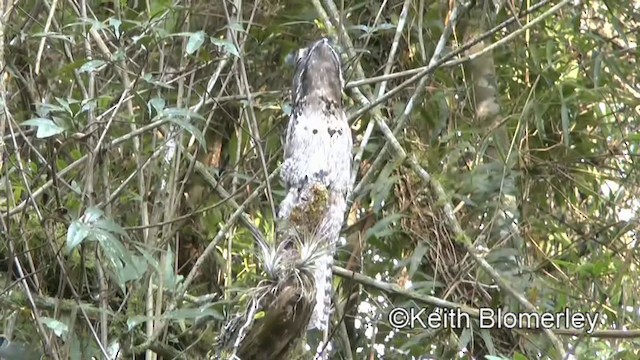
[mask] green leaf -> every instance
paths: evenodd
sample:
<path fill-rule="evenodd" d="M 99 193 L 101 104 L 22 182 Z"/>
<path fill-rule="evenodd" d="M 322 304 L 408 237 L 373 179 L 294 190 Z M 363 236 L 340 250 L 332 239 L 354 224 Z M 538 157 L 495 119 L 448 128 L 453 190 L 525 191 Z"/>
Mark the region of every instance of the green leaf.
<path fill-rule="evenodd" d="M 224 49 L 225 51 L 226 52 L 237 57 L 241 57 L 238 50 L 234 44 L 226 40 L 219 39 L 214 37 L 209 38 L 213 44 Z"/>
<path fill-rule="evenodd" d="M 114 28 L 114 32 L 116 39 L 119 39 L 121 36 L 120 25 L 121 27 L 122 21 L 120 20 L 112 17 L 108 19 L 108 25 Z"/>
<path fill-rule="evenodd" d="M 111 220 L 103 218 L 104 213 L 100 208 L 93 207 L 87 209 L 80 219 L 72 222 L 67 233 L 67 250 L 71 251 L 86 239 L 98 242 L 101 248 L 108 259 L 115 276 L 120 287 L 124 292 L 125 284 L 129 281 L 139 279 L 147 269 L 147 264 L 142 256 L 136 257 L 127 249 L 117 235 L 124 237 L 128 237 L 127 233 L 122 227 Z"/>
<path fill-rule="evenodd" d="M 85 63 L 80 67 L 78 71 L 81 73 L 97 71 L 96 70 L 100 67 L 107 63 L 106 62 L 102 60 L 90 60 Z"/>
<path fill-rule="evenodd" d="M 513 356 L 513 360 L 528 360 L 526 356 L 520 353 L 515 353 Z"/>
<path fill-rule="evenodd" d="M 47 317 L 42 317 L 41 319 L 43 324 L 46 326 L 55 333 L 57 337 L 62 337 L 67 334 L 69 329 L 67 325 L 55 319 Z"/>
<path fill-rule="evenodd" d="M 66 110 L 65 109 L 61 107 L 54 104 L 48 103 L 44 104 L 40 104 L 36 109 L 36 113 L 41 117 L 45 117 L 50 115 L 55 112 L 63 112 Z"/>
<path fill-rule="evenodd" d="M 491 354 L 495 354 L 496 352 L 495 348 L 490 332 L 486 329 L 480 329 L 480 336 L 487 347 L 488 352 Z"/>
<path fill-rule="evenodd" d="M 380 31 L 391 30 L 396 28 L 397 26 L 393 24 L 389 23 L 383 23 L 379 25 L 374 27 L 370 27 L 363 25 L 358 25 L 352 26 L 348 29 L 360 30 L 364 33 L 358 37 L 363 38 Z"/>
<path fill-rule="evenodd" d="M 206 120 L 201 115 L 188 109 L 180 108 L 168 108 L 163 110 L 162 115 L 172 117 L 179 117 L 189 119 Z"/>
<path fill-rule="evenodd" d="M 191 55 L 197 51 L 203 44 L 205 39 L 205 35 L 204 31 L 197 31 L 199 32 L 192 33 L 190 34 L 186 49 L 187 54 Z"/>
<path fill-rule="evenodd" d="M 168 118 L 170 122 L 171 122 L 185 130 L 195 137 L 203 148 L 206 147 L 206 141 L 201 131 L 190 123 L 190 119 L 204 120 L 204 118 L 199 114 L 188 109 L 178 108 L 168 108 L 163 110 L 159 113 L 157 118 Z"/>
<path fill-rule="evenodd" d="M 397 163 L 389 162 L 384 166 L 374 184 L 371 185 L 371 197 L 373 201 L 373 208 L 376 213 L 381 210 L 386 199 L 388 199 L 395 184 L 400 177 L 391 175 L 397 166 Z"/>
<path fill-rule="evenodd" d="M 195 137 L 199 144 L 204 148 L 206 148 L 206 141 L 201 131 L 186 120 L 181 118 L 171 118 L 169 121 L 177 125 L 185 130 Z"/>
<path fill-rule="evenodd" d="M 171 85 L 166 83 L 162 81 L 159 81 L 154 79 L 152 74 L 147 73 L 142 76 L 141 77 L 142 80 L 148 83 L 158 87 L 171 90 L 174 89 Z M 163 107 L 164 109 L 164 104 Z"/>
<path fill-rule="evenodd" d="M 246 32 L 242 25 L 243 24 L 237 23 L 239 22 L 235 22 L 231 24 L 226 26 L 225 27 L 229 29 L 238 31 L 239 32 Z"/>
<path fill-rule="evenodd" d="M 115 237 L 112 233 L 98 229 L 93 229 L 90 235 L 94 236 L 101 246 L 105 251 L 115 265 L 120 264 L 119 261 L 125 263 L 130 263 L 132 258 L 132 254 L 126 249 L 120 240 Z"/>
<path fill-rule="evenodd" d="M 608 18 L 611 22 L 611 24 L 617 33 L 618 36 L 622 39 L 623 39 L 625 46 L 629 46 L 629 40 L 626 35 L 627 33 L 627 26 L 626 26 L 621 22 L 619 18 L 615 16 L 608 17 Z"/>
<path fill-rule="evenodd" d="M 175 257 L 173 251 L 170 249 L 167 250 L 166 258 L 164 264 L 164 268 L 162 274 L 164 281 L 164 285 L 168 290 L 174 291 L 179 283 L 183 277 L 180 275 L 176 275 L 174 271 Z"/>
<path fill-rule="evenodd" d="M 551 68 L 553 68 L 554 63 L 555 43 L 553 40 L 548 40 L 546 43 L 546 55 L 547 65 Z"/>
<path fill-rule="evenodd" d="M 166 101 L 165 100 L 161 98 L 156 97 L 149 100 L 148 105 L 148 109 L 150 113 L 154 110 L 158 113 L 159 113 L 164 109 L 166 105 Z"/>
<path fill-rule="evenodd" d="M 81 106 L 80 112 L 89 112 L 94 110 L 98 107 L 97 100 L 94 99 L 92 100 L 83 101 L 83 103 Z"/>
<path fill-rule="evenodd" d="M 364 241 L 365 241 L 374 235 L 378 236 L 377 235 L 389 226 L 391 226 L 393 222 L 399 220 L 405 216 L 399 213 L 395 213 L 388 216 L 376 222 L 366 233 L 364 237 Z"/>
<path fill-rule="evenodd" d="M 598 88 L 600 85 L 601 76 L 602 70 L 602 53 L 598 50 L 593 58 L 594 63 L 593 66 L 593 76 L 594 88 Z"/>
<path fill-rule="evenodd" d="M 400 348 L 404 350 L 409 349 L 413 347 L 417 347 L 423 350 L 425 342 L 430 341 L 433 335 L 428 331 L 422 331 L 410 337 L 405 341 L 402 342 Z"/>
<path fill-rule="evenodd" d="M 163 316 L 166 318 L 174 320 L 193 319 L 203 316 L 210 316 L 218 320 L 224 320 L 224 316 L 216 310 L 212 309 L 210 303 L 206 307 L 196 308 L 177 309 Z"/>
<path fill-rule="evenodd" d="M 569 147 L 569 119 L 568 107 L 567 106 L 566 99 L 564 98 L 562 90 L 560 90 L 561 106 L 561 120 L 562 124 L 563 142 L 565 147 Z"/>
<path fill-rule="evenodd" d="M 95 31 L 99 31 L 103 30 L 107 28 L 107 25 L 101 22 L 100 20 L 90 18 L 85 20 L 91 24 L 91 29 Z"/>
<path fill-rule="evenodd" d="M 136 268 L 132 265 L 131 256 L 129 256 L 129 262 L 122 258 L 126 258 L 126 248 L 124 252 L 123 249 L 122 244 L 117 241 L 111 241 L 106 238 L 102 238 L 100 244 L 105 254 L 109 259 L 110 268 L 115 278 L 117 284 L 123 292 L 126 291 L 126 282 L 137 279 L 139 275 L 133 271 Z"/>
<path fill-rule="evenodd" d="M 101 209 L 94 207 L 89 207 L 85 212 L 83 217 L 83 221 L 86 223 L 94 223 L 104 215 L 104 213 Z"/>
<path fill-rule="evenodd" d="M 265 317 L 266 313 L 267 312 L 261 311 L 257 313 L 256 313 L 254 317 L 254 320 L 257 320 Z"/>
<path fill-rule="evenodd" d="M 160 272 L 158 261 L 153 257 L 151 253 L 144 248 L 140 246 L 136 246 L 136 248 L 142 255 L 142 256 L 148 264 L 152 266 L 156 271 Z"/>
<path fill-rule="evenodd" d="M 122 227 L 111 220 L 107 219 L 100 219 L 96 221 L 95 226 L 100 229 L 107 231 L 111 233 L 114 233 L 127 237 L 127 233 L 126 232 Z"/>
<path fill-rule="evenodd" d="M 85 224 L 75 219 L 70 225 L 68 229 L 67 235 L 66 248 L 69 254 L 73 249 L 79 245 L 86 239 L 90 232 L 90 228 Z"/>
<path fill-rule="evenodd" d="M 462 351 L 463 349 L 467 348 L 467 347 L 471 341 L 472 337 L 472 332 L 473 330 L 469 327 L 465 327 L 459 337 L 458 342 L 458 350 Z"/>
<path fill-rule="evenodd" d="M 56 97 L 56 101 L 60 104 L 66 113 L 73 116 L 74 113 L 71 109 L 71 104 L 76 104 L 79 102 L 73 99 L 68 99 Z"/>
<path fill-rule="evenodd" d="M 136 315 L 127 319 L 127 329 L 129 332 L 135 328 L 138 325 L 146 321 L 152 319 L 149 317 L 140 315 Z"/>
<path fill-rule="evenodd" d="M 148 264 L 143 257 L 139 256 L 132 255 L 130 261 L 126 262 L 125 263 L 124 267 L 117 267 L 116 275 L 121 286 L 124 286 L 127 282 L 136 280 L 140 279 L 144 275 L 148 268 Z"/>
<path fill-rule="evenodd" d="M 409 278 L 412 278 L 415 273 L 418 269 L 422 259 L 429 249 L 425 244 L 421 243 L 415 248 L 410 260 L 409 274 Z"/>
<path fill-rule="evenodd" d="M 46 138 L 57 135 L 63 132 L 65 129 L 59 126 L 49 119 L 41 118 L 35 118 L 23 122 L 21 125 L 26 126 L 33 126 L 37 127 L 36 137 L 41 139 Z"/>

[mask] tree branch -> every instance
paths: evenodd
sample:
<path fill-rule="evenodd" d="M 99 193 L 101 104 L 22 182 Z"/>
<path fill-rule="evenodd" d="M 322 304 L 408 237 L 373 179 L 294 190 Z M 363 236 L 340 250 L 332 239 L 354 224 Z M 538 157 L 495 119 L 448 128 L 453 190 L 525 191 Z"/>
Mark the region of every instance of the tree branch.
<path fill-rule="evenodd" d="M 354 272 L 338 266 L 333 266 L 332 269 L 335 275 L 357 282 L 367 287 L 376 289 L 385 293 L 399 296 L 416 301 L 416 302 L 436 307 L 451 309 L 458 309 L 476 319 L 480 317 L 480 309 L 474 308 L 466 305 L 444 300 L 440 298 L 428 295 L 420 294 L 414 291 L 406 290 L 396 284 L 380 281 L 359 273 Z M 554 334 L 565 336 L 583 336 L 595 338 L 630 339 L 640 338 L 640 329 L 630 330 L 595 330 L 591 333 L 586 333 L 586 331 L 575 329 L 551 329 Z M 541 331 L 542 329 L 536 328 L 529 324 L 523 325 L 522 330 L 532 330 Z"/>

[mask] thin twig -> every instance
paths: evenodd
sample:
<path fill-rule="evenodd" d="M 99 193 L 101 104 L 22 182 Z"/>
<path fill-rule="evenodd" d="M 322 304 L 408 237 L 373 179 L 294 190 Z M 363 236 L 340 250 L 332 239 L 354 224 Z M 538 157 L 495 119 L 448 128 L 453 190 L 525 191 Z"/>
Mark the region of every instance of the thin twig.
<path fill-rule="evenodd" d="M 247 97 L 248 106 L 246 107 L 248 115 L 249 134 L 253 143 L 255 144 L 254 148 L 256 149 L 265 178 L 267 178 L 268 170 L 266 166 L 266 158 L 264 152 L 257 119 L 255 114 L 253 101 L 251 95 L 246 68 L 243 57 L 240 57 L 238 60 L 240 73 L 239 80 L 239 88 L 244 90 Z M 230 16 L 227 10 L 227 20 L 230 24 L 229 29 L 229 36 L 240 53 L 243 54 L 244 42 L 240 42 L 236 31 L 232 30 L 236 22 L 241 24 L 241 21 L 235 19 L 236 16 L 241 16 L 241 9 L 237 8 L 235 16 Z M 271 187 L 270 180 L 264 179 L 267 181 L 266 188 L 267 197 L 270 205 L 273 218 L 276 215 L 275 204 Z M 252 24 L 252 19 L 250 19 L 249 24 Z M 254 14 L 256 5 L 258 4 L 254 4 Z"/>
<path fill-rule="evenodd" d="M 451 61 L 448 61 L 468 50 L 474 45 L 493 35 L 501 29 L 516 21 L 517 20 L 512 18 L 492 28 L 473 40 L 452 51 L 442 55 L 435 63 L 424 67 L 388 75 L 388 79 L 403 77 L 412 74 L 416 74 L 381 97 L 376 99 L 350 115 L 350 120 L 356 119 L 375 107 L 381 104 L 424 77 L 432 73 L 437 69 L 443 66 L 449 67 L 459 65 L 471 60 L 475 59 L 507 43 L 524 32 L 532 26 L 530 22 L 524 27 L 513 32 L 480 51 Z M 355 87 L 373 82 L 380 82 L 379 77 L 365 79 L 363 76 L 362 80 L 356 81 L 349 84 L 346 88 Z M 554 11 L 550 13 L 547 11 L 539 17 L 535 19 L 536 23 L 557 11 L 560 8 L 553 7 Z M 551 0 L 544 0 L 544 1 L 531 7 L 526 13 L 532 12 Z"/>
<path fill-rule="evenodd" d="M 53 0 L 49 10 L 49 13 L 44 26 L 43 33 L 44 35 L 40 41 L 36 56 L 36 62 L 34 68 L 34 73 L 39 76 L 40 70 L 40 66 L 45 45 L 48 36 L 46 36 L 50 29 L 57 4 L 58 0 Z"/>
<path fill-rule="evenodd" d="M 510 285 L 485 259 L 479 256 L 470 239 L 461 227 L 453 211 L 453 208 L 446 193 L 440 183 L 431 177 L 429 173 L 420 166 L 416 159 L 413 157 L 408 160 L 409 165 L 422 180 L 431 186 L 432 191 L 436 194 L 439 203 L 443 203 L 443 210 L 447 224 L 452 231 L 455 239 L 464 246 L 467 251 L 478 265 L 489 274 L 501 289 L 514 298 L 528 311 L 539 312 L 536 307 L 532 304 L 521 294 Z M 563 358 L 565 357 L 564 345 L 551 330 L 545 328 L 543 331 Z"/>
<path fill-rule="evenodd" d="M 405 289 L 396 284 L 380 281 L 359 273 L 354 272 L 338 266 L 333 266 L 332 270 L 334 274 L 343 278 L 352 280 L 366 287 L 379 290 L 387 294 L 398 296 L 431 306 L 450 309 L 457 309 L 475 318 L 479 318 L 479 309 Z M 62 299 L 46 296 L 34 295 L 33 300 L 37 308 L 48 311 L 57 309 L 65 314 L 72 314 L 79 311 L 84 311 L 83 317 L 92 320 L 99 320 L 102 310 L 90 303 L 79 301 Z M 640 338 L 640 329 L 632 329 L 630 330 L 595 330 L 591 333 L 583 335 L 592 338 L 615 339 L 635 339 Z M 6 291 L 0 294 L 0 306 L 4 308 L 19 310 L 29 306 L 28 301 L 22 293 L 15 291 Z M 585 332 L 577 329 L 553 329 L 554 333 L 564 336 L 581 336 Z M 128 315 L 108 311 L 107 316 L 115 323 L 126 323 Z M 215 297 L 211 295 L 196 297 L 185 295 L 184 299 L 190 302 L 198 304 Z"/>
<path fill-rule="evenodd" d="M 416 86 L 414 92 L 408 101 L 400 117 L 395 122 L 395 127 L 390 137 L 388 135 L 386 139 L 393 138 L 395 141 L 387 141 L 367 172 L 355 187 L 353 192 L 353 196 L 360 194 L 364 185 L 369 183 L 374 175 L 377 174 L 385 162 L 386 158 L 389 153 L 389 147 L 392 146 L 397 149 L 395 137 L 404 127 L 404 125 L 413 109 L 414 105 L 421 102 L 422 96 L 427 84 L 430 80 L 431 76 L 428 75 L 421 78 Z M 428 67 L 436 68 L 436 64 L 440 62 L 446 45 L 450 37 L 459 17 L 466 9 L 466 7 L 460 6 L 452 10 L 449 18 L 450 20 L 441 35 L 438 41 Z M 396 149 L 396 154 L 400 159 L 404 159 L 406 155 L 402 152 L 398 153 Z M 376 116 L 377 123 L 385 123 L 382 119 Z M 403 85 L 399 85 L 395 90 Z M 383 97 L 379 95 L 378 99 Z"/>
<path fill-rule="evenodd" d="M 452 206 L 441 185 L 430 177 L 426 171 L 413 159 L 409 159 L 409 163 L 414 171 L 425 181 L 430 184 L 437 194 L 439 202 L 444 204 L 447 223 L 452 229 L 457 239 L 461 241 L 479 266 L 489 273 L 496 283 L 525 307 L 530 310 L 535 310 L 534 306 L 523 296 L 516 291 L 483 259 L 476 254 L 467 235 L 463 231 L 454 215 Z M 387 140 L 383 148 L 382 154 L 392 148 L 396 156 L 401 159 L 406 159 L 406 153 L 399 144 L 393 133 L 390 132 L 378 111 L 374 111 L 373 117 L 379 125 Z M 553 14 L 567 4 L 571 0 L 563 0 L 562 2 L 554 6 L 521 29 L 508 35 L 502 39 L 502 43 L 511 40 L 527 29 Z M 404 111 L 399 120 L 405 121 L 426 84 L 424 78 L 426 73 L 422 76 L 416 75 L 414 81 L 420 81 L 415 92 L 405 107 Z M 545 333 L 561 355 L 566 354 L 563 345 L 551 331 L 545 329 Z M 354 91 L 357 101 L 366 107 L 373 109 L 374 105 L 361 93 Z M 338 18 L 337 8 L 332 0 L 325 0 L 328 10 L 334 18 Z M 345 29 L 339 24 L 338 28 L 342 38 L 348 45 L 348 49 L 353 47 Z M 451 25 L 461 13 L 461 7 L 457 7 L 453 12 L 449 25 Z M 445 40 L 442 36 L 436 48 L 436 55 L 438 47 L 444 47 Z M 335 30 L 327 17 L 324 22 L 327 28 Z M 486 48 L 492 50 L 500 45 L 496 42 Z M 432 60 L 433 66 L 442 60 L 434 56 Z M 474 59 L 480 55 L 469 55 L 469 59 Z M 323 14 L 325 9 L 319 8 L 319 13 Z M 318 9 L 317 0 L 313 2 Z M 358 186 L 362 188 L 362 180 Z M 398 125 L 395 130 L 398 131 L 400 127 Z M 357 187 L 354 193 L 358 191 Z"/>
<path fill-rule="evenodd" d="M 336 275 L 346 279 L 352 280 L 364 286 L 376 289 L 387 294 L 400 296 L 407 299 L 413 300 L 419 303 L 429 305 L 434 307 L 458 310 L 471 316 L 476 319 L 480 317 L 480 309 L 474 308 L 466 305 L 445 300 L 413 291 L 405 289 L 396 284 L 377 280 L 368 276 L 337 266 L 333 266 L 332 271 Z M 595 330 L 591 333 L 586 333 L 585 330 L 573 329 L 551 329 L 554 334 L 565 336 L 584 336 L 594 338 L 640 338 L 640 329 L 630 330 Z M 541 330 L 529 324 L 522 324 L 522 329 Z"/>
<path fill-rule="evenodd" d="M 390 74 L 403 30 L 408 16 L 408 9 L 411 2 L 410 0 L 405 0 L 400 16 L 390 51 L 385 67 L 382 81 L 376 96 L 378 98 L 382 97 L 385 93 L 388 79 L 384 78 Z M 372 133 L 376 122 L 369 122 L 367 125 L 357 152 L 354 158 L 351 179 L 351 184 L 354 184 L 359 170 L 360 164 L 364 155 L 364 152 Z"/>

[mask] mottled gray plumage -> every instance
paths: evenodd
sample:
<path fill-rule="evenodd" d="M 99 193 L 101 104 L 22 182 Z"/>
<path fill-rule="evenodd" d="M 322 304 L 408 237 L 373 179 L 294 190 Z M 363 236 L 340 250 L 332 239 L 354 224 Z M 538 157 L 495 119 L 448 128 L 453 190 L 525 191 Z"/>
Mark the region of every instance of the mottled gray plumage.
<path fill-rule="evenodd" d="M 331 267 L 336 244 L 343 222 L 350 182 L 353 140 L 343 107 L 342 98 L 343 81 L 340 57 L 326 39 L 321 39 L 298 53 L 293 81 L 292 96 L 292 113 L 288 125 L 284 147 L 284 160 L 281 175 L 286 187 L 287 193 L 280 206 L 278 216 L 294 228 L 306 227 L 315 235 L 309 239 L 322 245 L 326 254 L 317 260 L 315 267 L 316 303 L 309 327 L 323 330 L 327 329 L 331 300 Z M 322 211 L 317 219 L 312 216 L 295 216 L 296 211 L 306 214 L 315 212 L 319 206 Z M 319 193 L 326 192 L 326 201 L 320 206 L 317 198 Z"/>
<path fill-rule="evenodd" d="M 243 310 L 226 324 L 211 355 L 211 359 L 265 360 L 294 358 L 301 349 L 301 341 L 307 329 L 314 328 L 324 331 L 328 328 L 332 289 L 331 285 L 333 256 L 343 223 L 347 196 L 349 191 L 352 155 L 352 136 L 342 104 L 343 83 L 339 56 L 325 38 L 297 52 L 292 94 L 293 108 L 287 130 L 284 148 L 284 161 L 281 172 L 287 191 L 279 210 L 278 240 L 276 244 L 266 242 L 258 230 L 254 231 L 264 278 L 256 288 L 247 293 L 248 299 Z M 324 359 L 324 354 L 319 352 L 318 357 Z"/>
<path fill-rule="evenodd" d="M 352 138 L 346 115 L 342 107 L 342 92 L 343 82 L 339 56 L 329 44 L 327 39 L 322 39 L 299 53 L 293 81 L 292 98 L 292 114 L 288 125 L 284 149 L 284 162 L 281 174 L 287 188 L 302 189 L 307 182 L 319 182 L 332 190 L 346 192 L 349 185 L 349 172 L 351 165 Z"/>

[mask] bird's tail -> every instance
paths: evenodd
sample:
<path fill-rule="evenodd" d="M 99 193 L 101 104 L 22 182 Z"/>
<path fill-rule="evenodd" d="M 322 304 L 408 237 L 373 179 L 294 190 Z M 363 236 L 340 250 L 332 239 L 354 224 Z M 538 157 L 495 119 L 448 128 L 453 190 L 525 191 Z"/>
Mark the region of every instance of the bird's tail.
<path fill-rule="evenodd" d="M 314 275 L 316 295 L 315 296 L 316 302 L 309 326 L 309 329 L 317 329 L 321 331 L 327 331 L 331 310 L 332 284 L 332 267 L 334 260 L 335 244 L 329 249 L 325 255 L 318 259 L 315 268 Z"/>

